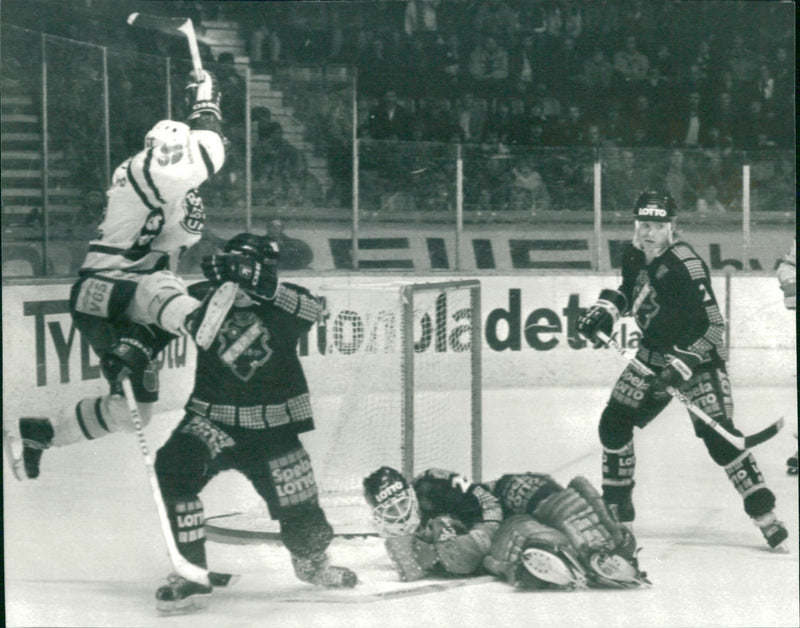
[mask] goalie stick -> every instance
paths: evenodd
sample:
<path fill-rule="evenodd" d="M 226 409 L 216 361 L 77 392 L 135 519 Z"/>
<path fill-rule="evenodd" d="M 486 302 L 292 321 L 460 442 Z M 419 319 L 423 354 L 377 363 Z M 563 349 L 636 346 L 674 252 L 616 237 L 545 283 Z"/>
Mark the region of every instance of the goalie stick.
<path fill-rule="evenodd" d="M 136 12 L 129 15 L 127 19 L 127 23 L 132 26 L 149 30 L 153 30 L 174 36 L 179 30 L 186 37 L 191 57 L 195 78 L 199 80 L 203 70 L 201 59 L 192 20 L 189 18 L 173 18 Z"/>
<path fill-rule="evenodd" d="M 775 436 L 782 428 L 784 424 L 784 416 L 780 418 L 765 428 L 751 435 L 741 436 L 733 434 L 726 429 L 697 406 L 684 394 L 676 388 L 668 386 L 666 389 L 669 394 L 680 401 L 692 414 L 715 431 L 732 445 L 740 450 L 745 450 L 763 443 Z M 597 332 L 596 335 L 599 340 L 627 359 L 643 375 L 655 375 L 654 371 L 635 357 L 629 357 L 620 345 L 603 332 Z"/>
<path fill-rule="evenodd" d="M 169 556 L 175 572 L 186 579 L 208 586 L 224 587 L 234 582 L 238 579 L 236 575 L 218 572 L 210 572 L 192 563 L 180 554 L 173 536 L 166 508 L 155 471 L 154 465 L 144 433 L 142 421 L 134 395 L 130 379 L 127 377 L 122 380 L 122 386 L 125 398 L 143 457 L 152 494 L 156 506 L 163 535 L 165 539 Z"/>

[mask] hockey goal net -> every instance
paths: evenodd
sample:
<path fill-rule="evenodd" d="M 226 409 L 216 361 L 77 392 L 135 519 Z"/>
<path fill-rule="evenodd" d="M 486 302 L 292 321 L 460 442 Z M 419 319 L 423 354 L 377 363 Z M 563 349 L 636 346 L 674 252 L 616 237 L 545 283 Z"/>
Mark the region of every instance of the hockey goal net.
<path fill-rule="evenodd" d="M 481 478 L 481 339 L 480 284 L 478 280 L 457 280 L 428 283 L 348 285 L 344 287 L 322 286 L 316 293 L 326 299 L 328 316 L 309 335 L 307 355 L 302 358 L 311 393 L 316 430 L 300 436 L 311 457 L 322 504 L 337 536 L 359 536 L 373 533 L 370 514 L 362 495 L 362 479 L 384 464 L 396 468 L 409 479 L 428 467 L 443 467 L 469 475 L 478 482 Z M 206 526 L 208 537 L 221 542 L 254 542 L 277 537 L 278 524 L 270 519 L 264 504 L 260 502 L 245 512 L 208 518 Z"/>

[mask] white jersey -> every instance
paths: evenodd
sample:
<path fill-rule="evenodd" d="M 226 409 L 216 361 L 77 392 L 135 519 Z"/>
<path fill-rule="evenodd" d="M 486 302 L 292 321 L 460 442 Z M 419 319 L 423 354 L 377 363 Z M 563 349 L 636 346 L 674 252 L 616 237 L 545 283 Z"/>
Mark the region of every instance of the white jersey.
<path fill-rule="evenodd" d="M 108 204 L 96 238 L 89 243 L 89 250 L 80 270 L 82 275 L 108 270 L 121 270 L 138 273 L 146 273 L 166 269 L 175 270 L 179 255 L 200 239 L 205 219 L 202 201 L 196 188 L 220 170 L 224 164 L 225 152 L 221 137 L 213 131 L 197 130 L 190 132 L 186 143 L 177 145 L 158 145 L 144 150 L 122 163 L 115 171 L 108 195 Z"/>

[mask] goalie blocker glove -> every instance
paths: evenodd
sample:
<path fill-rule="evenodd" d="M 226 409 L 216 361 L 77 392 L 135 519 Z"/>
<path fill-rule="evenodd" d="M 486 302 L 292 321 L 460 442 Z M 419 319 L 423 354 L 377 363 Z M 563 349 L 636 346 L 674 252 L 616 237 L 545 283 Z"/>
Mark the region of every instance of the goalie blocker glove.
<path fill-rule="evenodd" d="M 603 289 L 600 294 L 597 302 L 586 310 L 579 317 L 576 325 L 578 332 L 591 341 L 597 342 L 596 333 L 602 332 L 610 336 L 614 326 L 621 314 L 627 310 L 627 299 L 620 291 L 609 289 Z"/>

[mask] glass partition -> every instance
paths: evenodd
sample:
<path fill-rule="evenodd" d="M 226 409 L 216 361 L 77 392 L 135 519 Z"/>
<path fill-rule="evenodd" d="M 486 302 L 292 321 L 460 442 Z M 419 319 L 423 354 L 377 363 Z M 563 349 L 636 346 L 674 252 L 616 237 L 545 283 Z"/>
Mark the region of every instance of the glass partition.
<path fill-rule="evenodd" d="M 508 146 L 490 137 L 485 143 L 355 140 L 354 126 L 362 130 L 374 100 L 356 97 L 357 78 L 351 65 L 287 65 L 253 70 L 229 57 L 205 66 L 217 76 L 223 95 L 224 133 L 228 140 L 226 168 L 201 188 L 207 216 L 203 240 L 186 254 L 180 272 L 198 273 L 200 259 L 237 231 L 269 232 L 285 243 L 284 267 L 292 270 L 381 269 L 433 270 L 616 269 L 622 245 L 631 238 L 631 206 L 641 190 L 650 184 L 668 188 L 679 204 L 679 224 L 714 270 L 770 270 L 795 233 L 795 153 L 771 148 L 747 153 L 724 146 L 699 149 L 585 148 Z M 3 277 L 75 276 L 103 210 L 104 194 L 112 169 L 141 147 L 146 131 L 161 118 L 185 119 L 188 61 L 94 45 L 2 25 L 3 169 L 2 177 Z"/>

